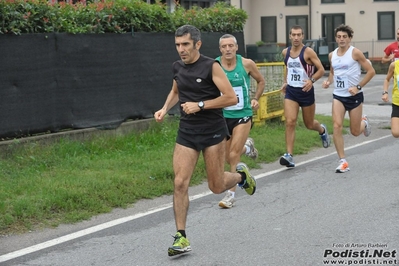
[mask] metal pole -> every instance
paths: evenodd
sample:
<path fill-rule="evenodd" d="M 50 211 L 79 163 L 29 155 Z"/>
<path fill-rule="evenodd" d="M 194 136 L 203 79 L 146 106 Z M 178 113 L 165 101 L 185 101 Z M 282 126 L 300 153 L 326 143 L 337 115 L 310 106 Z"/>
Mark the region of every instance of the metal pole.
<path fill-rule="evenodd" d="M 312 39 L 312 15 L 311 0 L 309 0 L 309 34 L 308 38 Z"/>

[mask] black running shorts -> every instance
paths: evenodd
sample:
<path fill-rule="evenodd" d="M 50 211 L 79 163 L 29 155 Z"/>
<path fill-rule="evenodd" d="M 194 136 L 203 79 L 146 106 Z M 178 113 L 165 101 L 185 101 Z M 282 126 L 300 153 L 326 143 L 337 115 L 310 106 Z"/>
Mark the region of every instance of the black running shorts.
<path fill-rule="evenodd" d="M 399 106 L 394 104 L 392 104 L 392 109 L 391 118 L 394 117 L 398 117 L 399 119 Z"/>
<path fill-rule="evenodd" d="M 176 139 L 176 143 L 196 150 L 201 151 L 206 148 L 217 144 L 221 142 L 225 139 L 230 139 L 226 125 L 225 127 L 210 130 L 210 129 L 205 130 L 203 129 L 189 129 L 179 128 Z"/>
<path fill-rule="evenodd" d="M 346 111 L 350 111 L 358 106 L 363 103 L 364 99 L 363 91 L 353 96 L 348 97 L 344 97 L 338 96 L 333 94 L 333 98 L 338 100 L 339 101 L 343 104 Z"/>
<path fill-rule="evenodd" d="M 225 118 L 227 124 L 228 130 L 230 135 L 232 135 L 233 130 L 237 125 L 241 124 L 245 124 L 249 122 L 251 122 L 251 129 L 253 125 L 252 120 L 252 116 L 245 116 L 247 117 L 239 118 Z"/>

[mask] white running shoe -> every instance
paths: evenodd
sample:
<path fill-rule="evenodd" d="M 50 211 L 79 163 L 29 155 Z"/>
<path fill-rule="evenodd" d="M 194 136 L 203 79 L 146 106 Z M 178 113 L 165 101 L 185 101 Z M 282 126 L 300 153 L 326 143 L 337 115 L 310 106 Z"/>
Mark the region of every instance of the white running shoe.
<path fill-rule="evenodd" d="M 229 208 L 233 207 L 233 206 L 235 202 L 235 200 L 230 191 L 226 191 L 225 197 L 219 202 L 219 206 L 222 208 Z"/>
<path fill-rule="evenodd" d="M 245 154 L 249 157 L 254 160 L 256 160 L 258 157 L 258 151 L 254 146 L 254 141 L 253 139 L 249 137 L 246 141 L 245 144 L 247 146 L 251 149 L 250 150 L 249 154 Z"/>
<path fill-rule="evenodd" d="M 363 121 L 365 122 L 366 126 L 364 130 L 364 134 L 367 138 L 371 133 L 371 126 L 368 119 L 367 115 L 363 115 L 362 120 Z"/>

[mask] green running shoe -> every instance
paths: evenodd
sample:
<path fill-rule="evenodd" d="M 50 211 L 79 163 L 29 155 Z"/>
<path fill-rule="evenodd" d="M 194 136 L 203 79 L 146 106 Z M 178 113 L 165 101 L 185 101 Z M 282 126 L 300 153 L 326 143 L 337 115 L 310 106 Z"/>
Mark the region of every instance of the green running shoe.
<path fill-rule="evenodd" d="M 180 232 L 177 232 L 174 237 L 174 241 L 172 247 L 169 247 L 168 250 L 168 254 L 169 256 L 173 256 L 185 253 L 191 251 L 190 243 L 188 239 L 182 236 Z"/>
<path fill-rule="evenodd" d="M 256 181 L 254 177 L 250 174 L 248 167 L 245 163 L 241 162 L 239 164 L 238 162 L 236 169 L 238 173 L 244 173 L 246 177 L 243 185 L 239 185 L 242 189 L 246 189 L 245 190 L 249 195 L 253 195 L 255 193 L 256 189 Z"/>

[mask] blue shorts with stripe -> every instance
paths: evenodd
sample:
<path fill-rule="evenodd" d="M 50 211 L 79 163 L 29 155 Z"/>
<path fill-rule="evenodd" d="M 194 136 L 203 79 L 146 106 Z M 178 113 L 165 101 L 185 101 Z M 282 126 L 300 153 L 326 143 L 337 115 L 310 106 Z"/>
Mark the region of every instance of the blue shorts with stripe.
<path fill-rule="evenodd" d="M 302 89 L 304 88 L 297 87 L 293 87 L 287 84 L 286 88 L 285 99 L 288 99 L 297 102 L 300 107 L 305 107 L 313 105 L 315 103 L 315 99 L 314 88 L 312 85 L 312 89 L 306 92 L 305 93 Z"/>

